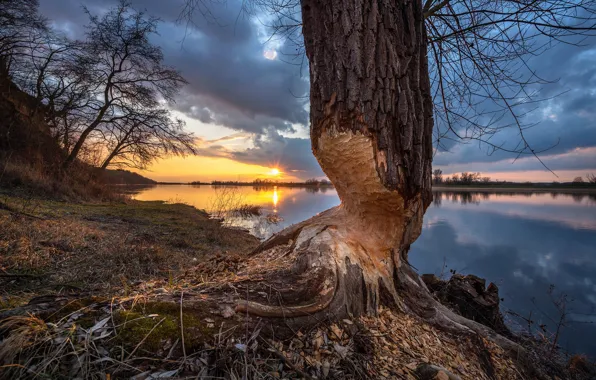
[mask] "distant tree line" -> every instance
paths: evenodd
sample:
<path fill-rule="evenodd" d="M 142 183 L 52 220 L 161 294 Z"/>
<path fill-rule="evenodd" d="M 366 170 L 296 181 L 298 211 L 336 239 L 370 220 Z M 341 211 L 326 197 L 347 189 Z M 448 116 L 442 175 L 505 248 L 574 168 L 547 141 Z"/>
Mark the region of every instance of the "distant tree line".
<path fill-rule="evenodd" d="M 467 172 L 463 172 L 460 174 L 455 173 L 448 177 L 443 177 L 443 173 L 441 169 L 435 169 L 433 172 L 433 184 L 437 185 L 441 184 L 446 185 L 463 185 L 480 184 L 478 183 L 486 184 L 491 183 L 491 177 L 483 177 L 480 172 L 475 173 Z"/>
<path fill-rule="evenodd" d="M 585 179 L 585 181 L 583 177 L 579 176 L 574 178 L 573 183 L 579 184 L 582 183 L 596 184 L 596 175 L 594 174 L 587 174 Z"/>
<path fill-rule="evenodd" d="M 185 123 L 172 115 L 167 106 L 175 97 L 186 82 L 178 71 L 164 64 L 162 49 L 149 41 L 157 31 L 158 20 L 135 10 L 124 0 L 100 17 L 84 8 L 89 20 L 83 40 L 73 40 L 52 29 L 37 12 L 38 0 L 2 0 L 0 7 L 0 80 L 13 83 L 30 96 L 31 113 L 42 114 L 53 138 L 65 152 L 61 165 L 66 169 L 77 159 L 102 168 L 113 167 L 145 168 L 157 158 L 167 155 L 196 154 L 194 135 L 185 130 Z"/>
<path fill-rule="evenodd" d="M 469 172 L 455 173 L 450 176 L 444 177 L 441 169 L 434 169 L 432 180 L 434 185 L 461 185 L 484 184 L 501 184 L 520 185 L 520 183 L 508 182 L 504 181 L 500 182 L 496 181 L 492 181 L 490 177 L 482 176 L 481 173 L 473 173 Z M 596 174 L 588 174 L 584 177 L 579 176 L 575 177 L 571 183 L 577 185 L 584 184 L 588 185 L 592 184 L 596 184 Z M 536 185 L 531 182 L 524 182 L 523 184 L 527 186 Z M 552 185 L 562 185 L 558 182 L 553 182 Z"/>
<path fill-rule="evenodd" d="M 188 184 L 195 185 L 210 184 L 214 186 L 245 186 L 268 187 L 272 186 L 299 187 L 333 187 L 332 183 L 326 179 L 319 180 L 312 178 L 302 182 L 282 181 L 274 179 L 263 179 L 259 178 L 252 181 L 253 182 L 231 181 L 213 181 L 209 183 L 202 182 L 198 181 L 191 182 Z"/>

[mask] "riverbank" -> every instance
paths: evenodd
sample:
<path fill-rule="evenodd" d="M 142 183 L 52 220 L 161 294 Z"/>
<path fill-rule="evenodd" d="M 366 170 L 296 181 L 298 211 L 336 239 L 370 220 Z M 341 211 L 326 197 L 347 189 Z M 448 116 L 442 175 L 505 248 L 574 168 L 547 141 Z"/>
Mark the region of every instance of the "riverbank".
<path fill-rule="evenodd" d="M 471 192 L 494 193 L 549 193 L 572 194 L 596 194 L 596 186 L 587 187 L 522 187 L 524 186 L 516 187 L 481 186 L 433 186 L 432 191 L 449 192 Z"/>
<path fill-rule="evenodd" d="M 110 296 L 122 294 L 129 285 L 144 281 L 167 278 L 221 254 L 244 254 L 257 246 L 259 240 L 247 233 L 222 227 L 221 222 L 209 218 L 207 213 L 184 204 L 169 204 L 159 201 L 145 202 L 130 200 L 114 203 L 74 203 L 38 198 L 23 198 L 16 196 L 0 195 L 1 206 L 0 211 L 0 308 L 18 304 L 27 299 L 48 293 L 81 292 L 95 295 Z"/>
<path fill-rule="evenodd" d="M 2 195 L 0 213 L 0 320 L 0 378 L 62 377 L 147 379 L 152 377 L 287 378 L 317 378 L 340 379 L 389 378 L 412 379 L 429 369 L 427 362 L 439 366 L 456 379 L 511 379 L 534 378 L 506 352 L 493 342 L 473 334 L 452 334 L 420 321 L 401 311 L 381 309 L 378 316 L 322 321 L 303 330 L 290 330 L 283 321 L 264 320 L 237 313 L 222 300 L 250 291 L 244 271 L 258 240 L 242 231 L 228 228 L 201 211 L 187 205 L 125 200 L 115 203 L 76 203 Z M 280 258 L 273 257 L 262 262 L 274 265 Z"/>

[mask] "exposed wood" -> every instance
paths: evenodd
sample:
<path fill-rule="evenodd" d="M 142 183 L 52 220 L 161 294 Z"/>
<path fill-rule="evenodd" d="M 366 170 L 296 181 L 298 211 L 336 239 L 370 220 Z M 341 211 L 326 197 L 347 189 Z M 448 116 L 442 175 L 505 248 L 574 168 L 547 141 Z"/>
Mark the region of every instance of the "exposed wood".
<path fill-rule="evenodd" d="M 302 0 L 306 52 L 310 62 L 311 98 L 311 140 L 314 153 L 324 171 L 336 187 L 342 205 L 284 231 L 265 242 L 255 253 L 280 250 L 289 267 L 282 271 L 261 273 L 265 283 L 277 284 L 280 289 L 278 302 L 240 301 L 237 310 L 268 317 L 286 317 L 311 316 L 319 312 L 346 314 L 375 313 L 382 302 L 394 307 L 402 305 L 395 282 L 410 245 L 420 235 L 423 214 L 431 201 L 432 109 L 426 52 L 426 38 L 421 2 L 405 0 L 395 2 L 358 0 L 349 2 L 338 0 L 326 1 Z M 284 281 L 293 283 L 293 287 L 283 285 Z"/>
<path fill-rule="evenodd" d="M 374 149 L 375 167 L 383 185 L 390 190 L 397 190 L 407 199 L 422 195 L 424 203 L 431 201 L 430 190 L 432 150 L 432 102 L 427 59 L 426 34 L 420 1 L 411 0 L 389 1 L 349 1 L 336 0 L 326 1 L 302 0 L 303 29 L 306 51 L 310 63 L 311 99 L 311 137 L 314 152 L 321 163 L 327 154 L 320 146 L 318 140 L 322 136 L 345 132 L 359 133 L 370 138 Z M 341 186 L 346 177 L 335 175 L 332 166 L 322 167 L 337 188 L 343 202 L 349 189 Z"/>

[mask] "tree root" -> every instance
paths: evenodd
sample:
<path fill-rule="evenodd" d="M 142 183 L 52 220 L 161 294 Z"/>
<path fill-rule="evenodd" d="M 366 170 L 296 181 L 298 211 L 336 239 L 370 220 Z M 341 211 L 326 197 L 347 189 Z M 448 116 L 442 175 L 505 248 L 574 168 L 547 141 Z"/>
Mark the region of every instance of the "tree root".
<path fill-rule="evenodd" d="M 434 299 L 424 283 L 408 264 L 405 251 L 379 258 L 378 252 L 371 252 L 371 247 L 360 244 L 358 235 L 354 236 L 350 225 L 341 219 L 341 210 L 332 209 L 316 217 L 292 227 L 262 244 L 251 259 L 246 274 L 253 288 L 265 290 L 269 287 L 277 289 L 276 303 L 253 299 L 238 300 L 236 312 L 267 318 L 284 318 L 286 323 L 302 326 L 330 317 L 343 318 L 365 314 L 375 314 L 381 305 L 406 312 L 447 332 L 482 336 L 496 343 L 510 354 L 526 372 L 537 378 L 547 378 L 530 365 L 530 355 L 524 348 L 483 325 L 458 315 Z M 277 257 L 282 257 L 286 266 L 271 270 L 264 264 L 271 260 L 272 253 Z"/>

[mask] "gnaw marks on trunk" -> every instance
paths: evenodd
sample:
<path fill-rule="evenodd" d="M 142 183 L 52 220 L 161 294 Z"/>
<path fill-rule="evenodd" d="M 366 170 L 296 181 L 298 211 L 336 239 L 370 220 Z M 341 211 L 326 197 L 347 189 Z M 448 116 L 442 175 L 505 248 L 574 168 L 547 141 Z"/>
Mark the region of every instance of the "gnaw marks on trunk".
<path fill-rule="evenodd" d="M 321 311 L 345 314 L 374 314 L 381 302 L 396 306 L 402 303 L 397 282 L 400 278 L 417 288 L 422 283 L 408 270 L 404 260 L 410 245 L 420 235 L 423 213 L 431 202 L 432 108 L 426 51 L 426 37 L 420 1 L 326 1 L 302 0 L 305 45 L 310 64 L 311 96 L 311 139 L 313 151 L 323 170 L 334 184 L 342 204 L 280 235 L 292 237 L 292 244 L 284 248 L 289 267 L 277 275 L 270 274 L 264 281 L 276 282 L 284 278 L 287 285 L 277 284 L 284 289 L 275 303 L 241 302 L 239 309 L 266 316 L 285 316 L 310 315 Z M 269 248 L 285 241 L 279 236 L 271 239 L 263 248 Z"/>
<path fill-rule="evenodd" d="M 402 309 L 446 330 L 479 334 L 491 338 L 503 347 L 520 354 L 519 347 L 486 327 L 455 314 L 434 300 L 419 277 L 407 263 L 407 252 L 421 232 L 423 215 L 432 200 L 431 183 L 432 133 L 433 126 L 431 93 L 426 52 L 427 46 L 421 0 L 351 0 L 302 0 L 303 31 L 310 70 L 311 140 L 313 151 L 323 170 L 336 187 L 342 204 L 278 234 L 262 244 L 248 264 L 244 273 L 249 291 L 237 304 L 237 311 L 265 317 L 282 317 L 288 323 L 303 325 L 309 321 L 316 322 L 329 316 L 340 318 L 351 315 L 375 314 L 381 304 Z"/>

